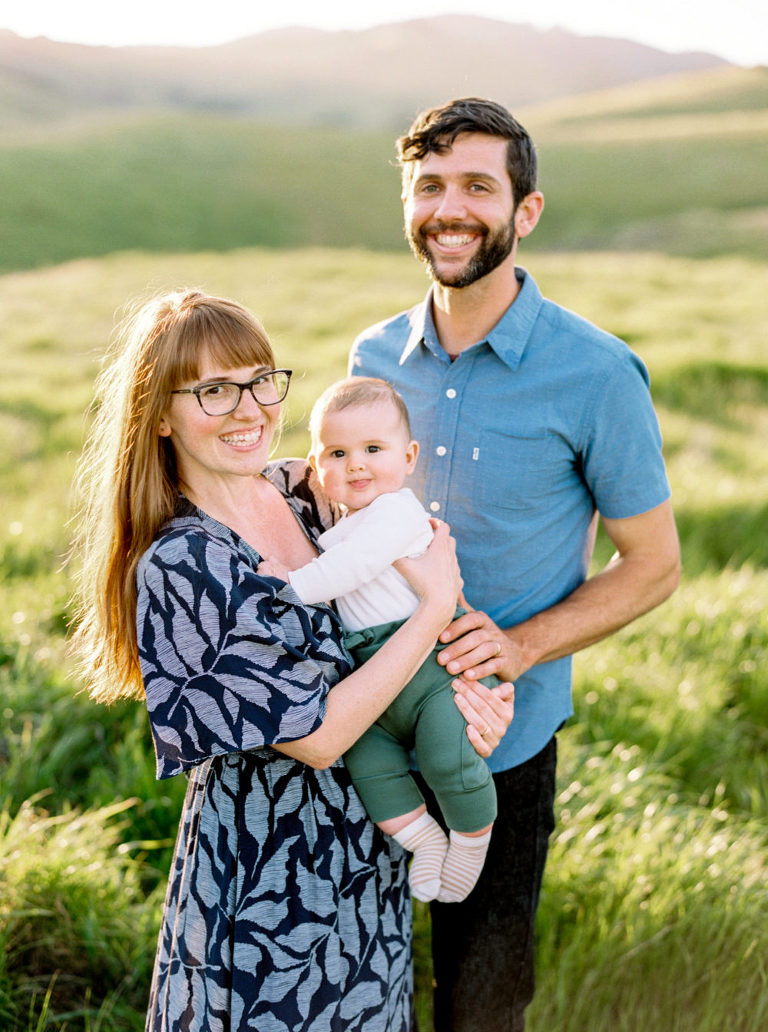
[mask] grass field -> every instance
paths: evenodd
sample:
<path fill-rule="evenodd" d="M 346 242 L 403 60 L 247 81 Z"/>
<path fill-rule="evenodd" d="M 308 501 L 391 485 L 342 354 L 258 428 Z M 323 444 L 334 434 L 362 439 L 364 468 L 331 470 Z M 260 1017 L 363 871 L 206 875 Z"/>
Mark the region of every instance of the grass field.
<path fill-rule="evenodd" d="M 681 532 L 685 571 L 681 589 L 663 607 L 576 658 L 576 716 L 560 737 L 559 816 L 539 919 L 539 988 L 531 1013 L 531 1032 L 758 1032 L 768 1026 L 768 731 L 768 544 L 768 379 L 764 319 L 765 263 L 744 258 L 693 260 L 642 252 L 582 255 L 521 255 L 547 294 L 628 339 L 650 367 Z M 343 372 L 349 343 L 360 328 L 422 297 L 424 275 L 408 256 L 333 249 L 243 250 L 225 254 L 122 254 L 0 276 L 0 322 L 5 364 L 0 390 L 0 429 L 5 445 L 0 462 L 0 569 L 5 597 L 0 613 L 0 680 L 4 701 L 0 748 L 0 1028 L 22 1032 L 132 1032 L 141 1028 L 168 859 L 184 785 L 155 782 L 145 715 L 139 706 L 98 708 L 79 695 L 64 650 L 71 574 L 60 565 L 69 540 L 69 487 L 83 432 L 83 416 L 106 341 L 127 297 L 184 284 L 234 296 L 254 308 L 273 338 L 279 361 L 297 370 L 280 454 L 303 453 L 307 410 L 320 389 Z M 429 1012 L 426 916 L 421 906 L 416 914 L 420 1014 Z"/>

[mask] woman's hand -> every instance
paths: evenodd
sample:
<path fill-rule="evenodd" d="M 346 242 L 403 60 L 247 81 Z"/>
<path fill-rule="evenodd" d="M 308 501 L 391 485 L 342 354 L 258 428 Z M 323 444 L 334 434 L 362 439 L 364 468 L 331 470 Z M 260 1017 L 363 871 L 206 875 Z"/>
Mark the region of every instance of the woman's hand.
<path fill-rule="evenodd" d="M 509 682 L 504 682 L 490 689 L 480 682 L 467 680 L 459 676 L 452 684 L 454 690 L 456 703 L 467 722 L 467 735 L 476 751 L 481 757 L 487 758 L 499 744 L 513 719 L 514 711 L 514 685 Z"/>
<path fill-rule="evenodd" d="M 405 578 L 411 587 L 423 602 L 440 609 L 444 614 L 445 625 L 449 623 L 454 614 L 463 583 L 456 557 L 456 544 L 449 531 L 447 524 L 436 520 L 431 520 L 434 531 L 434 537 L 425 553 L 417 558 L 405 558 L 397 560 L 393 565 Z"/>

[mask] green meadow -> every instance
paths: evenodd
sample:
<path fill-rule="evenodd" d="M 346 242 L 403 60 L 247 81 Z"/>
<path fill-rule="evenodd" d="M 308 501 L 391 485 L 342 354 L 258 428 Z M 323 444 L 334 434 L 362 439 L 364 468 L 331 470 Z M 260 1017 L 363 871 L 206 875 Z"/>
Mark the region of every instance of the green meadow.
<path fill-rule="evenodd" d="M 224 250 L 242 246 L 296 247 L 323 246 L 397 250 L 402 241 L 392 130 L 356 130 L 318 125 L 307 128 L 263 124 L 222 113 L 102 113 L 52 126 L 31 125 L 4 133 L 0 146 L 0 272 L 134 249 L 162 252 Z M 680 256 L 707 257 L 730 253 L 768 259 L 765 153 L 768 146 L 768 70 L 727 68 L 538 106 L 516 112 L 537 141 L 547 213 L 529 244 L 531 251 L 659 250 Z"/>
<path fill-rule="evenodd" d="M 675 497 L 685 563 L 683 583 L 672 599 L 619 634 L 576 657 L 575 717 L 560 735 L 559 815 L 539 918 L 539 982 L 529 1027 L 570 1032 L 757 1032 L 768 1025 L 768 683 L 768 544 L 768 403 L 764 316 L 766 263 L 747 258 L 687 259 L 650 252 L 521 255 L 547 294 L 629 339 L 650 367 Z M 61 565 L 72 532 L 70 484 L 86 421 L 84 414 L 104 347 L 128 299 L 182 284 L 228 294 L 248 304 L 266 324 L 281 362 L 297 370 L 279 454 L 303 454 L 307 411 L 318 391 L 344 371 L 348 346 L 358 329 L 420 298 L 425 277 L 409 256 L 338 249 L 271 250 L 264 248 L 217 253 L 117 254 L 0 276 L 0 323 L 6 365 L 0 386 L 1 482 L 0 561 L 5 602 L 0 613 L 0 678 L 4 705 L 0 744 L 0 1027 L 15 1030 L 130 1032 L 141 1028 L 169 858 L 184 784 L 155 782 L 146 718 L 140 705 L 99 708 L 82 696 L 64 649 L 73 568 Z M 424 1023 L 429 1010 L 426 908 L 416 910 L 418 1005 Z M 600 541 L 597 562 L 608 557 Z"/>
<path fill-rule="evenodd" d="M 650 367 L 685 559 L 682 585 L 665 605 L 575 658 L 575 716 L 560 735 L 558 817 L 538 920 L 538 991 L 530 1013 L 530 1032 L 762 1032 L 768 1024 L 768 361 L 766 350 L 768 70 L 729 70 L 560 102 L 519 113 L 537 141 L 547 205 L 543 221 L 519 254 L 546 294 L 627 340 Z M 140 1032 L 167 874 L 184 787 L 183 778 L 157 784 L 146 718 L 141 705 L 98 707 L 83 696 L 66 649 L 74 566 L 64 562 L 73 532 L 71 484 L 103 351 L 129 300 L 181 285 L 229 295 L 252 307 L 269 331 L 280 363 L 295 369 L 278 455 L 304 454 L 308 411 L 319 391 L 344 372 L 349 344 L 360 329 L 421 299 L 427 282 L 402 243 L 391 133 L 315 127 L 299 131 L 216 115 L 136 114 L 15 130 L 0 141 L 0 329 L 4 364 L 0 387 L 0 583 L 0 692 L 0 1029 L 10 1032 Z M 429 1027 L 428 915 L 415 906 L 417 1003 L 423 1032 Z M 606 541 L 598 538 L 596 564 L 609 558 Z"/>

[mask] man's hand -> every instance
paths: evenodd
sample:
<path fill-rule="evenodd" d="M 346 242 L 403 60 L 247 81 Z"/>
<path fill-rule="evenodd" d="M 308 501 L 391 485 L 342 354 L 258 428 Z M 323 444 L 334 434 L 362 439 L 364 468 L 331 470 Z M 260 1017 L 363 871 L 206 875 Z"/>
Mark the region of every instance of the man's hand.
<path fill-rule="evenodd" d="M 438 654 L 437 659 L 452 675 L 462 674 L 466 679 L 477 680 L 494 674 L 504 681 L 512 682 L 532 664 L 525 662 L 522 652 L 509 637 L 485 612 L 478 610 L 469 610 L 450 624 L 439 636 L 439 641 L 450 646 Z M 463 598 L 460 604 L 468 608 Z"/>

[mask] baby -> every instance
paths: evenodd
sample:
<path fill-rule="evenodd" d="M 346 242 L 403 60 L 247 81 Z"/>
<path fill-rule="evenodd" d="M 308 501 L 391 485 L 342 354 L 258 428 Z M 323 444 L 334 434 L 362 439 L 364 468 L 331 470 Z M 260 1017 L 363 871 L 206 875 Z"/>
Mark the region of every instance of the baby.
<path fill-rule="evenodd" d="M 384 380 L 353 377 L 329 387 L 315 404 L 310 418 L 311 448 L 309 458 L 327 496 L 343 508 L 343 519 L 318 538 L 324 552 L 309 564 L 292 572 L 269 558 L 260 564 L 259 573 L 287 580 L 306 605 L 334 600 L 346 633 L 344 642 L 357 664 L 365 661 L 418 605 L 414 592 L 392 564 L 397 559 L 422 553 L 433 537 L 429 516 L 404 483 L 415 467 L 419 444 L 410 438 L 408 411 L 398 393 Z M 496 812 L 496 794 L 490 771 L 467 738 L 465 721 L 454 702 L 450 676 L 436 660 L 439 644 L 383 715 L 345 755 L 345 762 L 366 809 L 379 828 L 413 853 L 409 876 L 412 894 L 420 900 L 461 901 L 471 892 L 482 869 Z M 413 749 L 421 773 L 435 794 L 449 830 L 449 839 L 427 809 L 422 795 L 410 772 L 410 756 Z M 489 677 L 483 684 L 499 683 Z"/>

